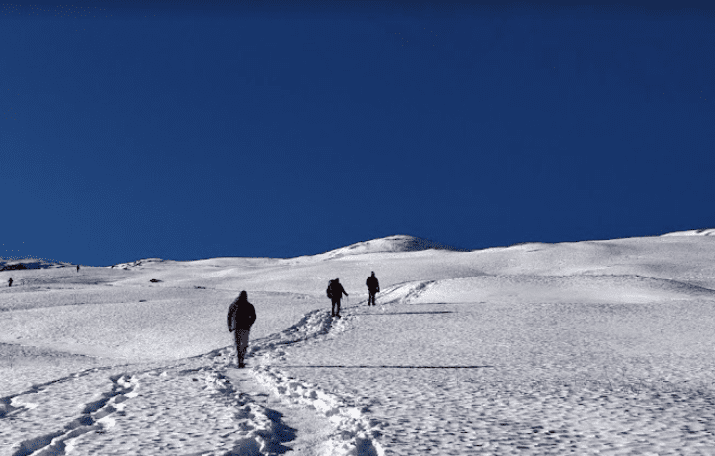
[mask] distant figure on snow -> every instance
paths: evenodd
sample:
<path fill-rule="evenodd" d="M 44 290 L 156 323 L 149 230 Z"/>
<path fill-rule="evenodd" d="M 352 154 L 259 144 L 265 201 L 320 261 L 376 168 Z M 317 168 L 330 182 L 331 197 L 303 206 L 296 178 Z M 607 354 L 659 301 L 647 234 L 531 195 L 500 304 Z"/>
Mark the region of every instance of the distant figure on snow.
<path fill-rule="evenodd" d="M 327 296 L 331 299 L 332 303 L 332 316 L 340 318 L 340 307 L 342 296 L 342 294 L 349 296 L 340 283 L 338 278 L 330 281 L 327 290 Z"/>
<path fill-rule="evenodd" d="M 13 279 L 11 278 L 9 278 L 8 282 L 8 286 L 11 287 L 13 282 Z"/>
<path fill-rule="evenodd" d="M 247 301 L 247 292 L 243 290 L 230 306 L 228 314 L 228 325 L 229 331 L 235 331 L 235 342 L 238 360 L 238 368 L 245 368 L 244 359 L 248 343 L 250 329 L 256 320 L 255 307 Z"/>
<path fill-rule="evenodd" d="M 77 272 L 79 272 L 80 267 L 78 264 L 76 267 Z"/>
<path fill-rule="evenodd" d="M 368 301 L 368 306 L 375 305 L 375 294 L 380 291 L 378 279 L 375 277 L 375 273 L 371 271 L 371 276 L 367 278 L 366 284 L 368 288 L 368 294 L 369 292 Z"/>

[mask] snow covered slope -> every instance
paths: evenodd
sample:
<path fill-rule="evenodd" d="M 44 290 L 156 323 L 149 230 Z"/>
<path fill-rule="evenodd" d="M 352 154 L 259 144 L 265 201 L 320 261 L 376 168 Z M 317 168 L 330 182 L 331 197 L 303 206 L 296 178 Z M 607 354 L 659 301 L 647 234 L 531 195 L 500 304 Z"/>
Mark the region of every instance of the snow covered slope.
<path fill-rule="evenodd" d="M 320 261 L 338 258 L 348 255 L 359 255 L 371 253 L 406 252 L 413 252 L 433 249 L 440 250 L 458 251 L 459 249 L 432 241 L 407 235 L 395 235 L 383 238 L 360 242 L 323 253 L 314 255 L 309 255 L 288 259 L 248 258 L 219 258 L 191 261 L 182 263 L 194 265 L 211 265 L 216 266 L 257 264 L 264 265 L 268 263 L 293 264 L 309 261 Z M 141 268 L 168 262 L 159 258 L 148 258 L 126 263 L 122 263 L 110 266 L 110 268 L 125 269 Z M 168 261 L 172 264 L 176 264 L 180 262 Z"/>
<path fill-rule="evenodd" d="M 664 236 L 694 236 L 692 235 L 701 236 L 709 236 L 715 234 L 715 228 L 711 228 L 707 229 L 703 229 L 691 230 L 669 233 L 662 235 Z"/>
<path fill-rule="evenodd" d="M 396 235 L 357 243 L 328 252 L 329 256 L 333 258 L 342 255 L 349 255 L 369 253 L 396 252 L 411 252 L 431 249 L 442 250 L 457 250 L 457 249 L 436 242 L 407 235 Z"/>
<path fill-rule="evenodd" d="M 184 262 L 149 259 L 108 268 L 63 268 L 0 272 L 0 283 L 13 276 L 13 288 L 0 287 L 0 455 L 55 454 L 279 454 L 292 449 L 298 454 L 587 454 L 712 454 L 715 447 L 715 396 L 711 378 L 715 363 L 715 236 L 667 236 L 553 244 L 534 243 L 466 252 L 410 249 L 410 237 L 397 236 L 358 244 L 323 254 L 289 259 L 221 258 Z M 234 370 L 225 317 L 229 303 L 245 289 L 258 314 L 249 349 L 249 370 Z M 324 289 L 333 277 L 340 277 L 348 293 L 340 320 L 332 320 Z M 381 284 L 377 307 L 366 307 L 365 279 L 374 270 Z"/>

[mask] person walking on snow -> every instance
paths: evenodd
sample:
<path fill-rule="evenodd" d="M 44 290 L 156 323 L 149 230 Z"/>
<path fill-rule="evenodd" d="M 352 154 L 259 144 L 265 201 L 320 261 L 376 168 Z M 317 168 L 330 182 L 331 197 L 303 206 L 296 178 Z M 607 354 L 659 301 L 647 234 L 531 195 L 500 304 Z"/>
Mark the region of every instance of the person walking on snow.
<path fill-rule="evenodd" d="M 239 296 L 230 306 L 228 316 L 228 325 L 229 331 L 235 331 L 235 342 L 238 360 L 238 368 L 245 368 L 244 359 L 248 343 L 250 329 L 256 319 L 255 308 L 247 299 L 247 294 L 245 290 L 240 292 Z"/>
<path fill-rule="evenodd" d="M 80 267 L 78 264 L 76 267 L 77 272 L 79 272 Z"/>
<path fill-rule="evenodd" d="M 327 292 L 328 296 L 331 298 L 332 304 L 332 316 L 340 318 L 340 306 L 343 292 L 347 296 L 349 296 L 340 283 L 338 278 L 330 281 Z"/>
<path fill-rule="evenodd" d="M 11 287 L 13 282 L 13 279 L 11 278 L 9 278 L 8 282 L 8 286 Z"/>
<path fill-rule="evenodd" d="M 380 291 L 378 279 L 375 277 L 375 273 L 371 271 L 371 276 L 367 278 L 366 284 L 368 288 L 368 294 L 369 292 L 368 301 L 368 306 L 375 305 L 375 294 Z"/>

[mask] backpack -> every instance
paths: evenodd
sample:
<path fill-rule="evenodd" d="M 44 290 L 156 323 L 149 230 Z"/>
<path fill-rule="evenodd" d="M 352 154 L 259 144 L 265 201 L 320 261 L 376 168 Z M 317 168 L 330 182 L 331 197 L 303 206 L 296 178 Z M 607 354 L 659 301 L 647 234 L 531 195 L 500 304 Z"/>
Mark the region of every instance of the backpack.
<path fill-rule="evenodd" d="M 332 299 L 333 295 L 332 284 L 333 286 L 333 280 L 329 280 L 329 282 L 326 292 L 328 298 Z"/>

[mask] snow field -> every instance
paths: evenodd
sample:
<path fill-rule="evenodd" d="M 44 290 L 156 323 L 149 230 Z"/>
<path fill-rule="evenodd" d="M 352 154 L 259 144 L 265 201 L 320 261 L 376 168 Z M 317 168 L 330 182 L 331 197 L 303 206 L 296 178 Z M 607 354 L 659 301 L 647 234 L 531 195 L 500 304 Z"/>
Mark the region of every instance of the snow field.
<path fill-rule="evenodd" d="M 223 348 L 199 356 L 169 363 L 97 368 L 24 391 L 0 401 L 7 404 L 6 417 L 13 416 L 12 426 L 4 429 L 1 455 L 50 454 L 250 454 L 279 454 L 287 450 L 283 443 L 292 439 L 291 430 L 277 419 L 275 412 L 255 403 L 254 398 L 238 392 L 224 374 L 233 361 L 233 349 Z M 259 368 L 255 378 L 273 389 L 280 399 L 289 403 L 298 403 L 327 417 L 330 428 L 318 454 L 331 455 L 384 455 L 368 433 L 370 426 L 358 410 L 345 406 L 336 398 L 306 384 L 288 379 L 266 367 Z M 252 343 L 249 352 L 253 359 L 266 361 L 282 355 L 281 347 L 306 342 L 315 343 L 335 335 L 330 333 L 333 322 L 326 311 L 311 311 L 290 328 Z M 57 422 L 60 429 L 47 433 L 45 422 Z M 333 329 L 338 334 L 343 325 L 338 320 Z M 113 374 L 118 369 L 131 369 L 131 373 Z"/>
<path fill-rule="evenodd" d="M 135 397 L 124 402 L 121 412 L 108 417 L 105 428 L 91 438 L 76 439 L 73 443 L 71 455 L 118 454 L 269 454 L 281 447 L 281 439 L 275 422 L 269 418 L 266 410 L 240 395 L 224 377 L 206 367 L 185 368 L 183 369 L 155 370 L 139 374 L 137 381 L 139 388 Z"/>
<path fill-rule="evenodd" d="M 80 454 L 281 454 L 291 449 L 296 455 L 359 454 L 715 454 L 715 424 L 712 373 L 715 366 L 715 298 L 715 237 L 690 235 L 559 244 L 529 244 L 464 253 L 437 251 L 401 252 L 386 241 L 318 256 L 284 260 L 224 258 L 186 262 L 143 260 L 111 268 L 83 268 L 79 274 L 65 268 L 12 272 L 17 284 L 0 290 L 0 456 Z M 227 306 L 243 288 L 259 314 L 249 342 L 248 369 L 236 369 L 231 336 L 225 328 Z M 352 296 L 343 302 L 342 319 L 330 319 L 330 304 L 323 293 L 328 279 L 338 277 Z M 365 306 L 364 280 L 373 269 L 383 285 L 375 308 Z"/>
<path fill-rule="evenodd" d="M 196 288 L 189 283 L 177 288 L 162 282 L 156 284 L 146 283 L 157 271 L 132 279 L 129 285 L 123 275 L 131 271 L 103 271 L 96 268 L 83 268 L 83 274 L 113 275 L 115 279 L 111 286 L 98 284 L 96 278 L 83 278 L 92 285 L 87 289 L 67 289 L 67 283 L 78 278 L 64 271 L 35 270 L 24 278 L 27 284 L 43 282 L 44 288 L 13 288 L 0 295 L 0 306 L 10 307 L 14 302 L 23 304 L 0 314 L 1 335 L 6 341 L 0 346 L 0 380 L 0 455 L 56 454 L 279 454 L 288 450 L 282 443 L 295 440 L 295 432 L 283 423 L 279 413 L 257 403 L 255 398 L 237 391 L 224 375 L 231 351 L 225 348 L 233 338 L 226 328 L 226 310 L 237 291 Z M 312 308 L 300 294 L 251 293 L 261 304 L 261 320 L 251 338 L 272 333 L 282 340 L 279 330 L 288 326 Z M 270 307 L 283 307 L 287 299 L 297 303 L 272 313 Z M 73 293 L 91 297 L 75 305 Z M 81 355 L 47 347 L 78 350 L 86 355 Z M 301 436 L 304 445 L 312 444 L 311 440 Z M 150 365 L 144 360 L 163 359 Z M 190 272 L 177 277 L 186 280 Z M 186 353 L 200 355 L 186 359 Z"/>
<path fill-rule="evenodd" d="M 357 408 L 348 406 L 333 395 L 325 393 L 322 389 L 312 384 L 296 380 L 282 375 L 275 370 L 267 367 L 261 367 L 252 373 L 258 381 L 270 387 L 281 399 L 305 405 L 323 414 L 329 418 L 334 428 L 329 437 L 329 443 L 324 454 L 339 456 L 344 455 L 355 456 L 360 455 L 373 456 L 381 456 L 386 453 L 378 442 L 381 435 L 378 424 L 370 420 Z"/>
<path fill-rule="evenodd" d="M 67 440 L 74 438 L 85 433 L 99 430 L 103 426 L 98 422 L 107 415 L 115 411 L 113 405 L 130 396 L 135 386 L 132 377 L 112 372 L 106 368 L 94 368 L 43 384 L 35 385 L 26 391 L 0 398 L 0 403 L 5 403 L 2 412 L 3 426 L 0 430 L 1 454 L 10 454 L 14 456 L 33 454 L 63 454 Z"/>
<path fill-rule="evenodd" d="M 68 454 L 77 455 L 116 454 L 138 455 L 153 454 L 191 454 L 214 455 L 236 454 L 257 455 L 283 453 L 287 448 L 281 444 L 288 439 L 285 427 L 272 416 L 271 410 L 256 404 L 248 397 L 235 390 L 232 384 L 203 357 L 178 363 L 173 366 L 157 365 L 131 372 L 117 373 L 128 368 L 101 368 L 93 369 L 45 384 L 0 400 L 3 405 L 3 425 L 0 431 L 0 455 L 50 455 Z M 225 352 L 221 362 L 227 364 Z M 133 370 L 142 367 L 134 364 Z"/>
<path fill-rule="evenodd" d="M 66 378 L 74 374 L 100 365 L 96 358 L 34 347 L 15 344 L 0 343 L 0 395 L 6 396 L 29 389 L 36 384 L 43 384 L 61 378 Z"/>
<path fill-rule="evenodd" d="M 386 454 L 410 455 L 423 454 L 713 454 L 715 447 L 715 390 L 712 383 L 715 343 L 712 332 L 715 301 L 707 290 L 635 277 L 579 277 L 575 284 L 559 278 L 490 278 L 476 278 L 409 283 L 387 289 L 376 307 L 359 306 L 345 309 L 342 330 L 324 343 L 288 346 L 280 359 L 273 360 L 271 368 L 336 396 L 374 422 L 381 423 L 379 441 Z M 627 297 L 611 302 L 597 290 L 627 290 L 636 303 L 627 303 Z M 486 299 L 500 297 L 494 301 L 467 302 L 468 295 Z M 561 292 L 547 297 L 549 287 L 557 287 Z"/>

